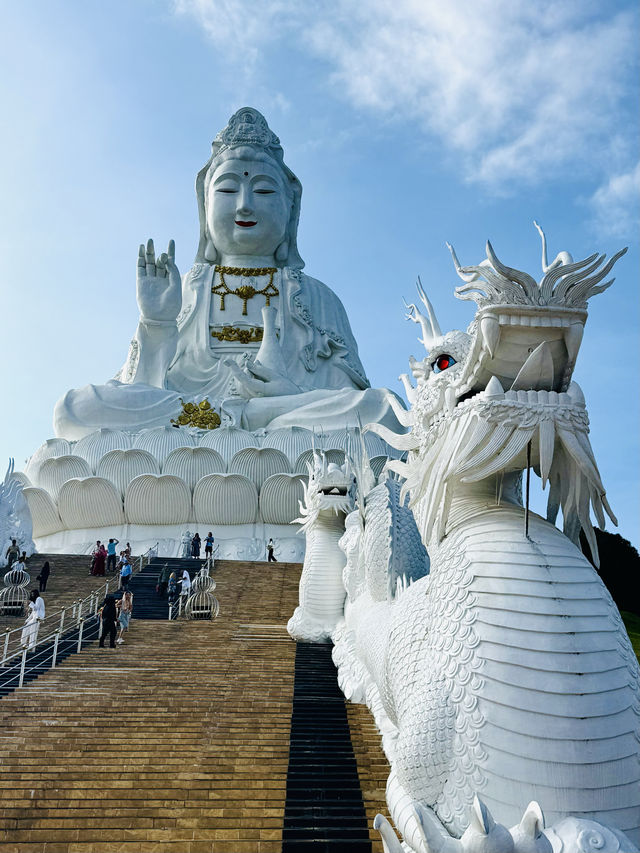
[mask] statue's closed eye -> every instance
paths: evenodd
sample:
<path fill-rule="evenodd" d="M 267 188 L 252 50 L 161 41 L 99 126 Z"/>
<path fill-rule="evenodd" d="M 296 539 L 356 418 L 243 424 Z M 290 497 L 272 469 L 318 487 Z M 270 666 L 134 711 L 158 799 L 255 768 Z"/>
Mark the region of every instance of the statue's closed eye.
<path fill-rule="evenodd" d="M 445 353 L 439 355 L 432 364 L 432 368 L 434 373 L 438 373 L 456 364 L 456 360 L 451 356 Z"/>

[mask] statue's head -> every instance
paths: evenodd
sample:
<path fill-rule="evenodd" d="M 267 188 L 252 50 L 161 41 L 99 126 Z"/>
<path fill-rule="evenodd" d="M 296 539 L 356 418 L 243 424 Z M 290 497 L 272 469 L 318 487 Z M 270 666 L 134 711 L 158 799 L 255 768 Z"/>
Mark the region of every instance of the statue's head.
<path fill-rule="evenodd" d="M 297 248 L 297 234 L 302 188 L 298 179 L 284 163 L 283 151 L 278 138 L 269 128 L 265 119 L 257 110 L 247 107 L 236 112 L 212 143 L 212 155 L 196 178 L 196 186 L 200 223 L 200 238 L 196 262 L 218 263 L 223 255 L 246 256 L 249 266 L 251 256 L 274 256 L 277 266 L 304 267 Z"/>

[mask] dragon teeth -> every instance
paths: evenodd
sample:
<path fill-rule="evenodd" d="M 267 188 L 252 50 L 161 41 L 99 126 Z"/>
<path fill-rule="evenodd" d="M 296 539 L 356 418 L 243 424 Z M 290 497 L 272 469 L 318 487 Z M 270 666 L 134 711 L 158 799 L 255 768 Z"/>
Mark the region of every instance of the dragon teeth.
<path fill-rule="evenodd" d="M 583 324 L 579 323 L 574 323 L 564 330 L 564 340 L 568 355 L 569 366 L 574 366 L 582 341 L 584 330 Z"/>
<path fill-rule="evenodd" d="M 457 396 L 455 391 L 453 387 L 449 386 L 445 390 L 445 395 L 444 393 L 446 407 L 449 412 L 453 411 L 456 405 L 457 401 Z"/>
<path fill-rule="evenodd" d="M 492 376 L 487 385 L 483 393 L 484 398 L 497 398 L 505 396 L 503 387 L 496 376 Z"/>
<path fill-rule="evenodd" d="M 498 319 L 495 315 L 489 314 L 482 317 L 480 321 L 480 325 L 483 341 L 483 348 L 487 349 L 491 358 L 495 355 L 496 348 L 500 335 L 500 325 Z"/>

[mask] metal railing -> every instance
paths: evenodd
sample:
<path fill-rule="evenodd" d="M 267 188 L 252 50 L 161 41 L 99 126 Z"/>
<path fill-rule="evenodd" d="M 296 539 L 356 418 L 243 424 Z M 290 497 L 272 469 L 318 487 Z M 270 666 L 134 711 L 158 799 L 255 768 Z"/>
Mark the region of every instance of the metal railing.
<path fill-rule="evenodd" d="M 17 686 L 22 686 L 25 674 L 44 665 L 50 654 L 49 649 L 43 650 L 44 646 L 53 643 L 51 651 L 51 668 L 55 668 L 57 662 L 59 645 L 65 626 L 67 631 L 78 630 L 77 647 L 77 651 L 81 650 L 83 641 L 88 641 L 96 638 L 99 630 L 99 622 L 98 613 L 101 601 L 111 592 L 119 588 L 120 579 L 119 574 L 106 581 L 104 586 L 91 592 L 85 599 L 78 599 L 46 616 L 39 625 L 37 641 L 31 648 L 21 646 L 21 639 L 25 624 L 13 629 L 6 629 L 2 643 L 0 667 L 5 669 L 14 666 L 20 659 L 20 669 Z M 143 569 L 145 557 L 148 564 L 152 558 L 157 556 L 158 542 L 137 559 L 134 563 L 131 578 Z M 45 624 L 49 626 L 54 622 L 58 623 L 52 632 L 42 636 L 40 630 Z M 16 651 L 10 652 L 12 641 L 19 647 Z M 4 686 L 11 685 L 13 678 L 3 682 Z M 28 654 L 30 667 L 26 668 Z"/>

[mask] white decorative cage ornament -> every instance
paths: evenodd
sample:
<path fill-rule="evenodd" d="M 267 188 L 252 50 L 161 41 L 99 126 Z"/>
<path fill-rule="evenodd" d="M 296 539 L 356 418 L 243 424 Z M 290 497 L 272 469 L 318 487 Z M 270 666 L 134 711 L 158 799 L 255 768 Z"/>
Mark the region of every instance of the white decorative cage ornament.
<path fill-rule="evenodd" d="M 29 584 L 31 579 L 29 573 L 19 564 L 4 574 L 5 589 L 0 590 L 0 614 L 5 615 L 22 616 L 28 597 L 26 588 Z"/>
<path fill-rule="evenodd" d="M 216 587 L 216 583 L 214 579 L 210 577 L 206 564 L 200 571 L 194 580 L 192 586 L 192 593 L 188 599 L 185 608 L 185 615 L 187 619 L 209 620 L 214 619 L 219 615 L 220 605 L 213 593 Z"/>

